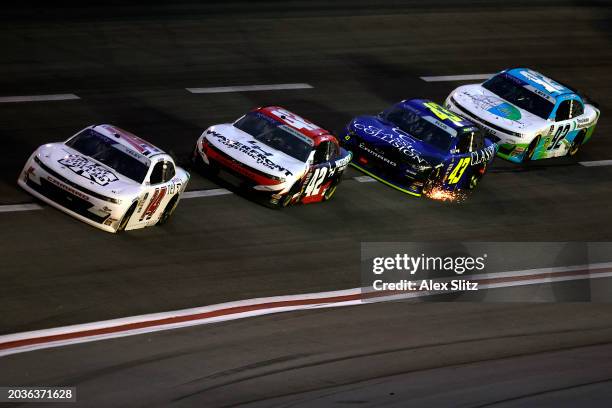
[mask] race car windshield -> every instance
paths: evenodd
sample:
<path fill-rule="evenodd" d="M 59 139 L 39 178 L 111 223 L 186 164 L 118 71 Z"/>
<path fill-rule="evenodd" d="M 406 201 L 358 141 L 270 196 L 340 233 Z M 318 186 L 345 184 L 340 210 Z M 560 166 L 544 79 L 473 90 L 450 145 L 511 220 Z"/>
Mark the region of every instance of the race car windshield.
<path fill-rule="evenodd" d="M 298 135 L 297 131 L 274 120 L 260 113 L 254 112 L 246 115 L 233 124 L 235 127 L 249 134 L 259 141 L 276 150 L 278 150 L 302 162 L 306 162 L 312 150 L 312 145 L 306 142 L 306 136 Z"/>
<path fill-rule="evenodd" d="M 482 86 L 493 93 L 511 103 L 543 119 L 548 119 L 554 107 L 553 103 L 540 96 L 526 88 L 517 80 L 506 74 L 500 74 L 486 81 Z"/>
<path fill-rule="evenodd" d="M 448 132 L 423 118 L 415 112 L 398 107 L 394 107 L 387 111 L 382 113 L 381 117 L 395 125 L 403 131 L 418 139 L 431 145 L 443 151 L 449 151 L 452 140 L 451 136 Z"/>
<path fill-rule="evenodd" d="M 148 159 L 143 157 L 142 161 L 128 154 L 125 147 L 119 143 L 99 133 L 92 129 L 86 129 L 68 141 L 66 145 L 85 155 L 97 160 L 121 174 L 139 183 L 143 183 L 149 168 Z"/>

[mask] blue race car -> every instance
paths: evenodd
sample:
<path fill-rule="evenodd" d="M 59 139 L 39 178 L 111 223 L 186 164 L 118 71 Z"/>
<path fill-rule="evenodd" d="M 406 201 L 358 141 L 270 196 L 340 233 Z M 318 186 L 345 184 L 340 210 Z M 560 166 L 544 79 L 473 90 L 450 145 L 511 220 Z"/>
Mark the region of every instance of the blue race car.
<path fill-rule="evenodd" d="M 414 99 L 401 101 L 376 116 L 357 116 L 347 126 L 342 145 L 353 154 L 351 165 L 368 175 L 400 191 L 416 196 L 425 195 L 433 199 L 452 200 L 465 197 L 467 192 L 474 189 L 496 154 L 496 144 L 485 138 L 482 132 L 472 123 L 430 100 Z"/>

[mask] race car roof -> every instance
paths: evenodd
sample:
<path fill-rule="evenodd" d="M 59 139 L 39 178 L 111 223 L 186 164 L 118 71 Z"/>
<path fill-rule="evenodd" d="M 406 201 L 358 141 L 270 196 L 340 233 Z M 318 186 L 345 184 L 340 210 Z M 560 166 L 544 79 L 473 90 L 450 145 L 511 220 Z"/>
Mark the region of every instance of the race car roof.
<path fill-rule="evenodd" d="M 336 138 L 328 131 L 309 121 L 295 114 L 280 106 L 268 106 L 266 107 L 261 107 L 254 110 L 262 113 L 269 117 L 290 127 L 296 130 L 301 134 L 313 140 L 315 148 L 323 141 L 332 141 L 337 144 L 338 142 Z"/>
<path fill-rule="evenodd" d="M 469 127 L 476 127 L 473 123 L 464 118 L 459 116 L 440 105 L 430 100 L 424 99 L 414 99 L 410 100 L 406 100 L 402 101 L 397 104 L 403 109 L 410 108 L 417 111 L 420 116 L 432 116 L 449 127 L 456 130 L 463 129 Z"/>
<path fill-rule="evenodd" d="M 149 157 L 158 154 L 164 153 L 164 151 L 155 146 L 150 143 L 127 131 L 112 125 L 106 124 L 94 126 L 95 130 L 115 140 L 124 146 L 144 156 Z"/>
<path fill-rule="evenodd" d="M 576 92 L 568 87 L 550 78 L 545 76 L 538 72 L 527 68 L 513 68 L 508 70 L 502 71 L 528 84 L 542 92 L 554 98 L 567 94 L 575 94 Z"/>

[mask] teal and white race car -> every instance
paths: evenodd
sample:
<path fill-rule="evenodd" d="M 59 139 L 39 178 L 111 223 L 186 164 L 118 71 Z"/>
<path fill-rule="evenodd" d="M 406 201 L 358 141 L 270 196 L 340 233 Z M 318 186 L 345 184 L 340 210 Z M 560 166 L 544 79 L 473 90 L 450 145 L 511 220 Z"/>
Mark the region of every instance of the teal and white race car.
<path fill-rule="evenodd" d="M 514 68 L 502 71 L 483 83 L 461 86 L 454 90 L 447 98 L 445 104 L 448 109 L 465 117 L 479 126 L 498 144 L 497 156 L 518 163 L 567 155 L 574 156 L 581 146 L 590 139 L 599 118 L 600 111 L 574 90 L 528 68 Z"/>

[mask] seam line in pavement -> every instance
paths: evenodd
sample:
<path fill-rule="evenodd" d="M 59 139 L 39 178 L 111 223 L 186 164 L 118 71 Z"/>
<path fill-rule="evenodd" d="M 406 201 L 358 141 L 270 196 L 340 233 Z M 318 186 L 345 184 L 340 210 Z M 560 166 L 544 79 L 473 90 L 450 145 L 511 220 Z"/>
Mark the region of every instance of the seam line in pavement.
<path fill-rule="evenodd" d="M 420 77 L 423 81 L 430 82 L 454 81 L 477 80 L 481 80 L 488 79 L 496 74 L 469 74 L 465 75 L 459 75 L 437 76 L 424 76 Z"/>
<path fill-rule="evenodd" d="M 285 84 L 278 84 L 256 85 L 234 86 L 213 87 L 195 88 L 184 88 L 188 91 L 195 94 L 223 93 L 238 92 L 263 91 L 285 90 L 298 89 L 310 89 L 314 87 L 309 84 L 305 83 L 289 83 Z"/>

